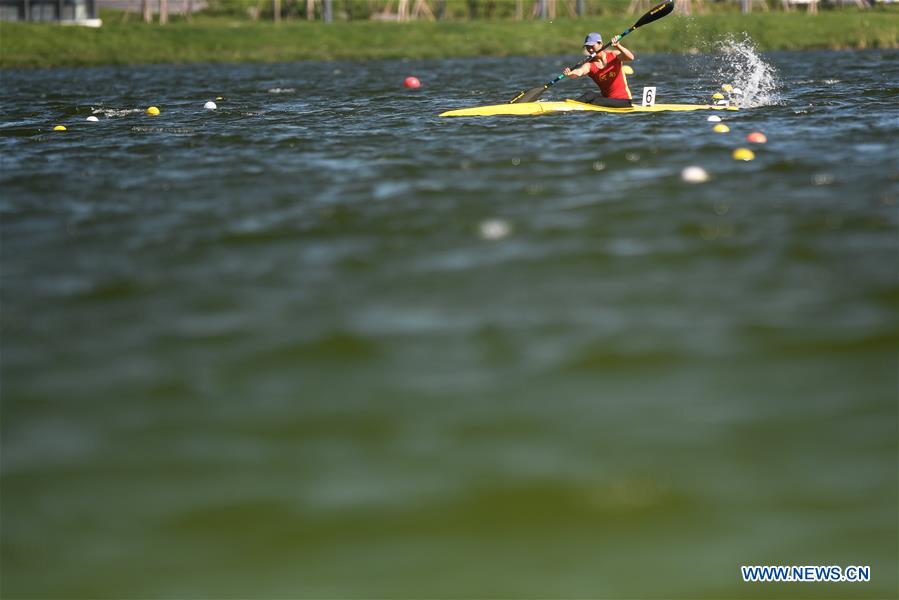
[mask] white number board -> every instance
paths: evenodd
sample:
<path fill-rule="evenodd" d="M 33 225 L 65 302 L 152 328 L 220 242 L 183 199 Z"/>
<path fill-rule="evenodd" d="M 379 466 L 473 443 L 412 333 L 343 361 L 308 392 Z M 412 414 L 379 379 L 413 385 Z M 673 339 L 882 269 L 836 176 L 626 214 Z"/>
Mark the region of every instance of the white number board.
<path fill-rule="evenodd" d="M 655 104 L 656 96 L 656 87 L 644 87 L 643 90 L 642 102 L 642 106 L 652 106 Z"/>

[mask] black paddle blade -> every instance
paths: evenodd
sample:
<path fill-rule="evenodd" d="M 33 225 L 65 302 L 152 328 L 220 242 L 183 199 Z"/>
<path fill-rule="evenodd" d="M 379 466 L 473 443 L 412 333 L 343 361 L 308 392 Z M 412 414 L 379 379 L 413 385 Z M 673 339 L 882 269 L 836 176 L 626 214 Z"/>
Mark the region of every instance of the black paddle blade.
<path fill-rule="evenodd" d="M 666 0 L 666 1 L 658 5 L 651 9 L 638 20 L 632 28 L 635 29 L 659 19 L 671 13 L 674 9 L 674 0 Z"/>
<path fill-rule="evenodd" d="M 545 84 L 544 86 L 535 87 L 521 92 L 511 99 L 508 103 L 523 103 L 536 101 L 548 88 Z"/>

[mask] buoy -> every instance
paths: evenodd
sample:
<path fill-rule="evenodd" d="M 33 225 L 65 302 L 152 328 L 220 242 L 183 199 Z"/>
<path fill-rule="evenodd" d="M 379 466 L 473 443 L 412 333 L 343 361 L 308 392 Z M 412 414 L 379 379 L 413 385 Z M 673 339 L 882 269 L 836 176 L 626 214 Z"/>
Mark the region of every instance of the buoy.
<path fill-rule="evenodd" d="M 55 131 L 65 131 L 67 130 L 65 126 L 61 125 L 57 125 L 52 129 Z"/>
<path fill-rule="evenodd" d="M 217 109 L 217 106 L 215 102 L 211 101 L 207 101 L 204 105 L 204 109 L 209 110 L 213 110 Z"/>
<path fill-rule="evenodd" d="M 622 68 L 622 72 L 626 75 L 632 75 L 635 73 L 634 72 L 633 68 L 629 65 L 624 65 Z"/>
<path fill-rule="evenodd" d="M 415 89 L 420 88 L 421 84 L 417 78 L 413 76 L 408 76 L 404 81 L 404 85 L 406 88 Z"/>
<path fill-rule="evenodd" d="M 708 123 L 709 122 L 713 122 L 717 123 L 722 121 L 721 117 L 716 115 L 712 115 L 707 118 Z"/>
<path fill-rule="evenodd" d="M 218 96 L 214 99 L 217 101 L 222 101 L 225 99 L 221 96 Z"/>
<path fill-rule="evenodd" d="M 736 88 L 736 87 L 731 90 L 731 94 L 736 95 L 743 95 L 743 91 L 739 88 Z"/>
<path fill-rule="evenodd" d="M 86 119 L 86 121 L 91 122 L 97 122 L 99 121 L 98 117 L 91 115 L 93 116 L 88 116 Z"/>
<path fill-rule="evenodd" d="M 722 91 L 726 92 L 730 92 L 733 90 L 733 86 L 730 84 L 723 84 L 721 87 Z"/>
<path fill-rule="evenodd" d="M 732 156 L 734 160 L 746 161 L 750 161 L 754 160 L 755 156 L 754 152 L 752 150 L 745 148 L 738 148 L 733 151 Z"/>
<path fill-rule="evenodd" d="M 688 166 L 682 170 L 681 177 L 683 181 L 690 183 L 702 183 L 709 180 L 709 175 L 702 167 L 696 166 Z"/>
<path fill-rule="evenodd" d="M 747 141 L 751 143 L 759 144 L 763 144 L 767 142 L 767 138 L 765 134 L 760 132 L 752 132 L 746 136 Z"/>
<path fill-rule="evenodd" d="M 509 223 L 501 219 L 488 219 L 483 221 L 479 225 L 479 233 L 481 238 L 487 240 L 498 240 L 507 237 L 511 231 L 511 227 Z"/>
<path fill-rule="evenodd" d="M 155 106 L 151 106 L 146 109 L 146 114 L 150 116 L 157 116 L 160 114 L 160 110 L 156 107 Z"/>
<path fill-rule="evenodd" d="M 717 92 L 712 95 L 712 99 L 715 100 L 722 100 L 724 99 L 724 95 L 719 92 Z"/>
<path fill-rule="evenodd" d="M 721 123 L 714 125 L 713 130 L 717 133 L 728 133 L 731 129 L 726 125 L 722 123 Z"/>

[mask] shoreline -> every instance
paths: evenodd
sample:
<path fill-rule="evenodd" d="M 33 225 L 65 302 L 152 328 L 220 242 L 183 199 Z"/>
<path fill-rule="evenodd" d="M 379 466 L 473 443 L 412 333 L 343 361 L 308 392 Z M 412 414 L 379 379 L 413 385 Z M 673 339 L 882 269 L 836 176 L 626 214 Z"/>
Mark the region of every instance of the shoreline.
<path fill-rule="evenodd" d="M 24 66 L 4 66 L 0 63 L 0 73 L 25 72 L 49 70 L 70 70 L 85 69 L 143 67 L 150 68 L 204 66 L 212 66 L 268 65 L 313 63 L 342 63 L 348 60 L 340 58 L 327 59 L 319 58 L 302 58 L 268 61 L 209 61 L 153 63 L 149 62 L 128 64 L 124 63 L 104 63 Z M 762 54 L 781 52 L 798 54 L 820 52 L 856 52 L 899 51 L 899 46 L 894 47 L 858 48 L 819 48 L 758 50 Z M 447 59 L 510 58 L 532 58 L 559 57 L 563 62 L 570 59 L 577 60 L 579 55 L 569 52 L 526 55 L 507 54 L 503 55 L 481 55 L 447 56 L 441 57 Z M 376 57 L 358 61 L 362 63 L 384 61 L 441 60 L 433 57 L 423 58 Z M 688 52 L 671 52 L 663 51 L 641 51 L 639 57 L 661 55 L 692 55 Z M 694 55 L 709 55 L 713 52 L 699 52 Z"/>
<path fill-rule="evenodd" d="M 383 59 L 431 59 L 444 58 L 565 55 L 575 53 L 585 30 L 598 30 L 608 37 L 631 26 L 631 15 L 576 20 L 538 21 L 473 21 L 390 23 L 364 21 L 326 24 L 302 21 L 274 23 L 215 18 L 173 23 L 165 26 L 110 22 L 97 29 L 30 23 L 0 23 L 0 69 L 94 66 L 130 66 L 145 65 L 265 63 Z M 749 36 L 759 51 L 899 49 L 899 11 L 845 11 L 810 16 L 796 13 L 755 13 L 747 15 L 698 15 L 690 17 L 673 16 L 636 31 L 626 43 L 640 53 L 712 53 L 720 42 L 730 36 Z"/>

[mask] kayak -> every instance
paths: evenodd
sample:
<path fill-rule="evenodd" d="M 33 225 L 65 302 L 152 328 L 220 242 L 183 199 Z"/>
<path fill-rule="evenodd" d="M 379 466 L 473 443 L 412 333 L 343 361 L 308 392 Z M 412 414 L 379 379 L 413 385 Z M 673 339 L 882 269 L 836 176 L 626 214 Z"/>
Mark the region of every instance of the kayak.
<path fill-rule="evenodd" d="M 635 113 L 674 112 L 706 110 L 722 110 L 737 111 L 738 107 L 732 106 L 697 104 L 657 104 L 650 106 L 635 105 L 628 108 L 618 108 L 599 106 L 568 99 L 564 101 L 542 101 L 525 103 L 505 104 L 477 107 L 447 111 L 438 116 L 443 117 L 492 116 L 521 115 L 537 115 L 547 113 L 572 112 L 594 112 L 624 114 Z"/>

